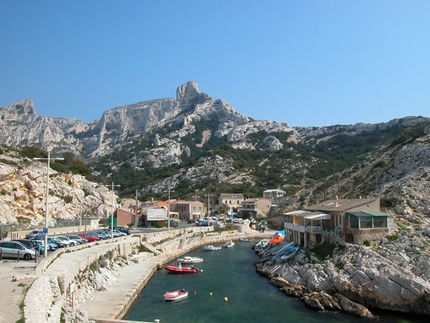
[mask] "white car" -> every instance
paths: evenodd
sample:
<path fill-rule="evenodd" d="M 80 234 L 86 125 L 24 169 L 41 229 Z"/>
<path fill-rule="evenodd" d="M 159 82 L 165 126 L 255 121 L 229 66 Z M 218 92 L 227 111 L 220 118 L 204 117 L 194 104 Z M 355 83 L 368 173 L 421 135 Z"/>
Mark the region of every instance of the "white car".
<path fill-rule="evenodd" d="M 54 237 L 56 238 L 62 242 L 68 247 L 72 246 L 76 246 L 78 243 L 76 241 L 72 240 L 65 236 L 58 236 Z"/>

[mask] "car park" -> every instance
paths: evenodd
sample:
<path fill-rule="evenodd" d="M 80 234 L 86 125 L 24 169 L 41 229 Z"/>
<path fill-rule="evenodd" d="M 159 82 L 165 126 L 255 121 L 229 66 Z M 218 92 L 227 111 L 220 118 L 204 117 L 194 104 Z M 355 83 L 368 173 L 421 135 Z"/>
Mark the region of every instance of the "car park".
<path fill-rule="evenodd" d="M 16 258 L 28 260 L 35 259 L 36 255 L 36 251 L 33 249 L 27 249 L 22 243 L 15 241 L 0 241 L 0 248 L 1 254 L 3 258 Z"/>

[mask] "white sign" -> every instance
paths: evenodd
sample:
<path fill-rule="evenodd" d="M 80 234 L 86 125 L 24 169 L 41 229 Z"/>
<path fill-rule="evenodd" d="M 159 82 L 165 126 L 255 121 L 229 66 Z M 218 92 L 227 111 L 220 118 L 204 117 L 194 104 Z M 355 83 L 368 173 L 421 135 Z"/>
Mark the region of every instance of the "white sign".
<path fill-rule="evenodd" d="M 147 220 L 150 221 L 160 221 L 167 220 L 167 209 L 163 208 L 159 208 L 155 209 L 147 209 Z"/>

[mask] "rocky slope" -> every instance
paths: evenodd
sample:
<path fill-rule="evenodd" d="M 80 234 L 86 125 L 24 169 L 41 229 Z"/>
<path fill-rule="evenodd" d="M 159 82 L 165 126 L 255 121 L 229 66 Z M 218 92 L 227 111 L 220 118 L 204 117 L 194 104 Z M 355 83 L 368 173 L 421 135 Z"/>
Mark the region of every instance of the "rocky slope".
<path fill-rule="evenodd" d="M 19 228 L 24 229 L 36 227 L 41 227 L 45 220 L 47 168 L 46 162 L 28 160 L 15 151 L 2 149 L 0 164 L 0 224 L 14 224 L 16 229 L 19 221 Z M 112 194 L 107 187 L 90 182 L 80 175 L 58 173 L 50 169 L 48 208 L 49 212 L 49 227 L 56 226 L 56 221 L 60 219 L 67 220 L 79 220 L 80 216 L 102 217 L 112 210 Z"/>

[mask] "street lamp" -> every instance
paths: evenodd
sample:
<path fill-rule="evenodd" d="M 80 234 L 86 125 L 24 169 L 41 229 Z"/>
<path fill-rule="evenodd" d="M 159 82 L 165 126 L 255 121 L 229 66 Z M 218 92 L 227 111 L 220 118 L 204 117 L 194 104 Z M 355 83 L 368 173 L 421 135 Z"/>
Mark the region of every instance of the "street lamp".
<path fill-rule="evenodd" d="M 114 204 L 114 187 L 118 187 L 122 186 L 118 184 L 115 185 L 113 181 L 111 185 L 112 189 L 111 187 L 112 193 L 112 205 L 111 222 L 111 239 L 113 239 L 113 216 L 115 207 Z"/>
<path fill-rule="evenodd" d="M 49 186 L 49 175 L 50 161 L 53 160 L 64 160 L 64 158 L 52 158 L 50 157 L 50 153 L 48 150 L 48 157 L 46 158 L 33 158 L 33 160 L 47 160 L 47 169 L 46 190 L 46 195 L 45 216 L 45 223 L 44 234 L 45 232 L 44 241 L 44 257 L 46 258 L 47 257 L 48 241 L 47 243 L 48 235 L 48 206 Z"/>

